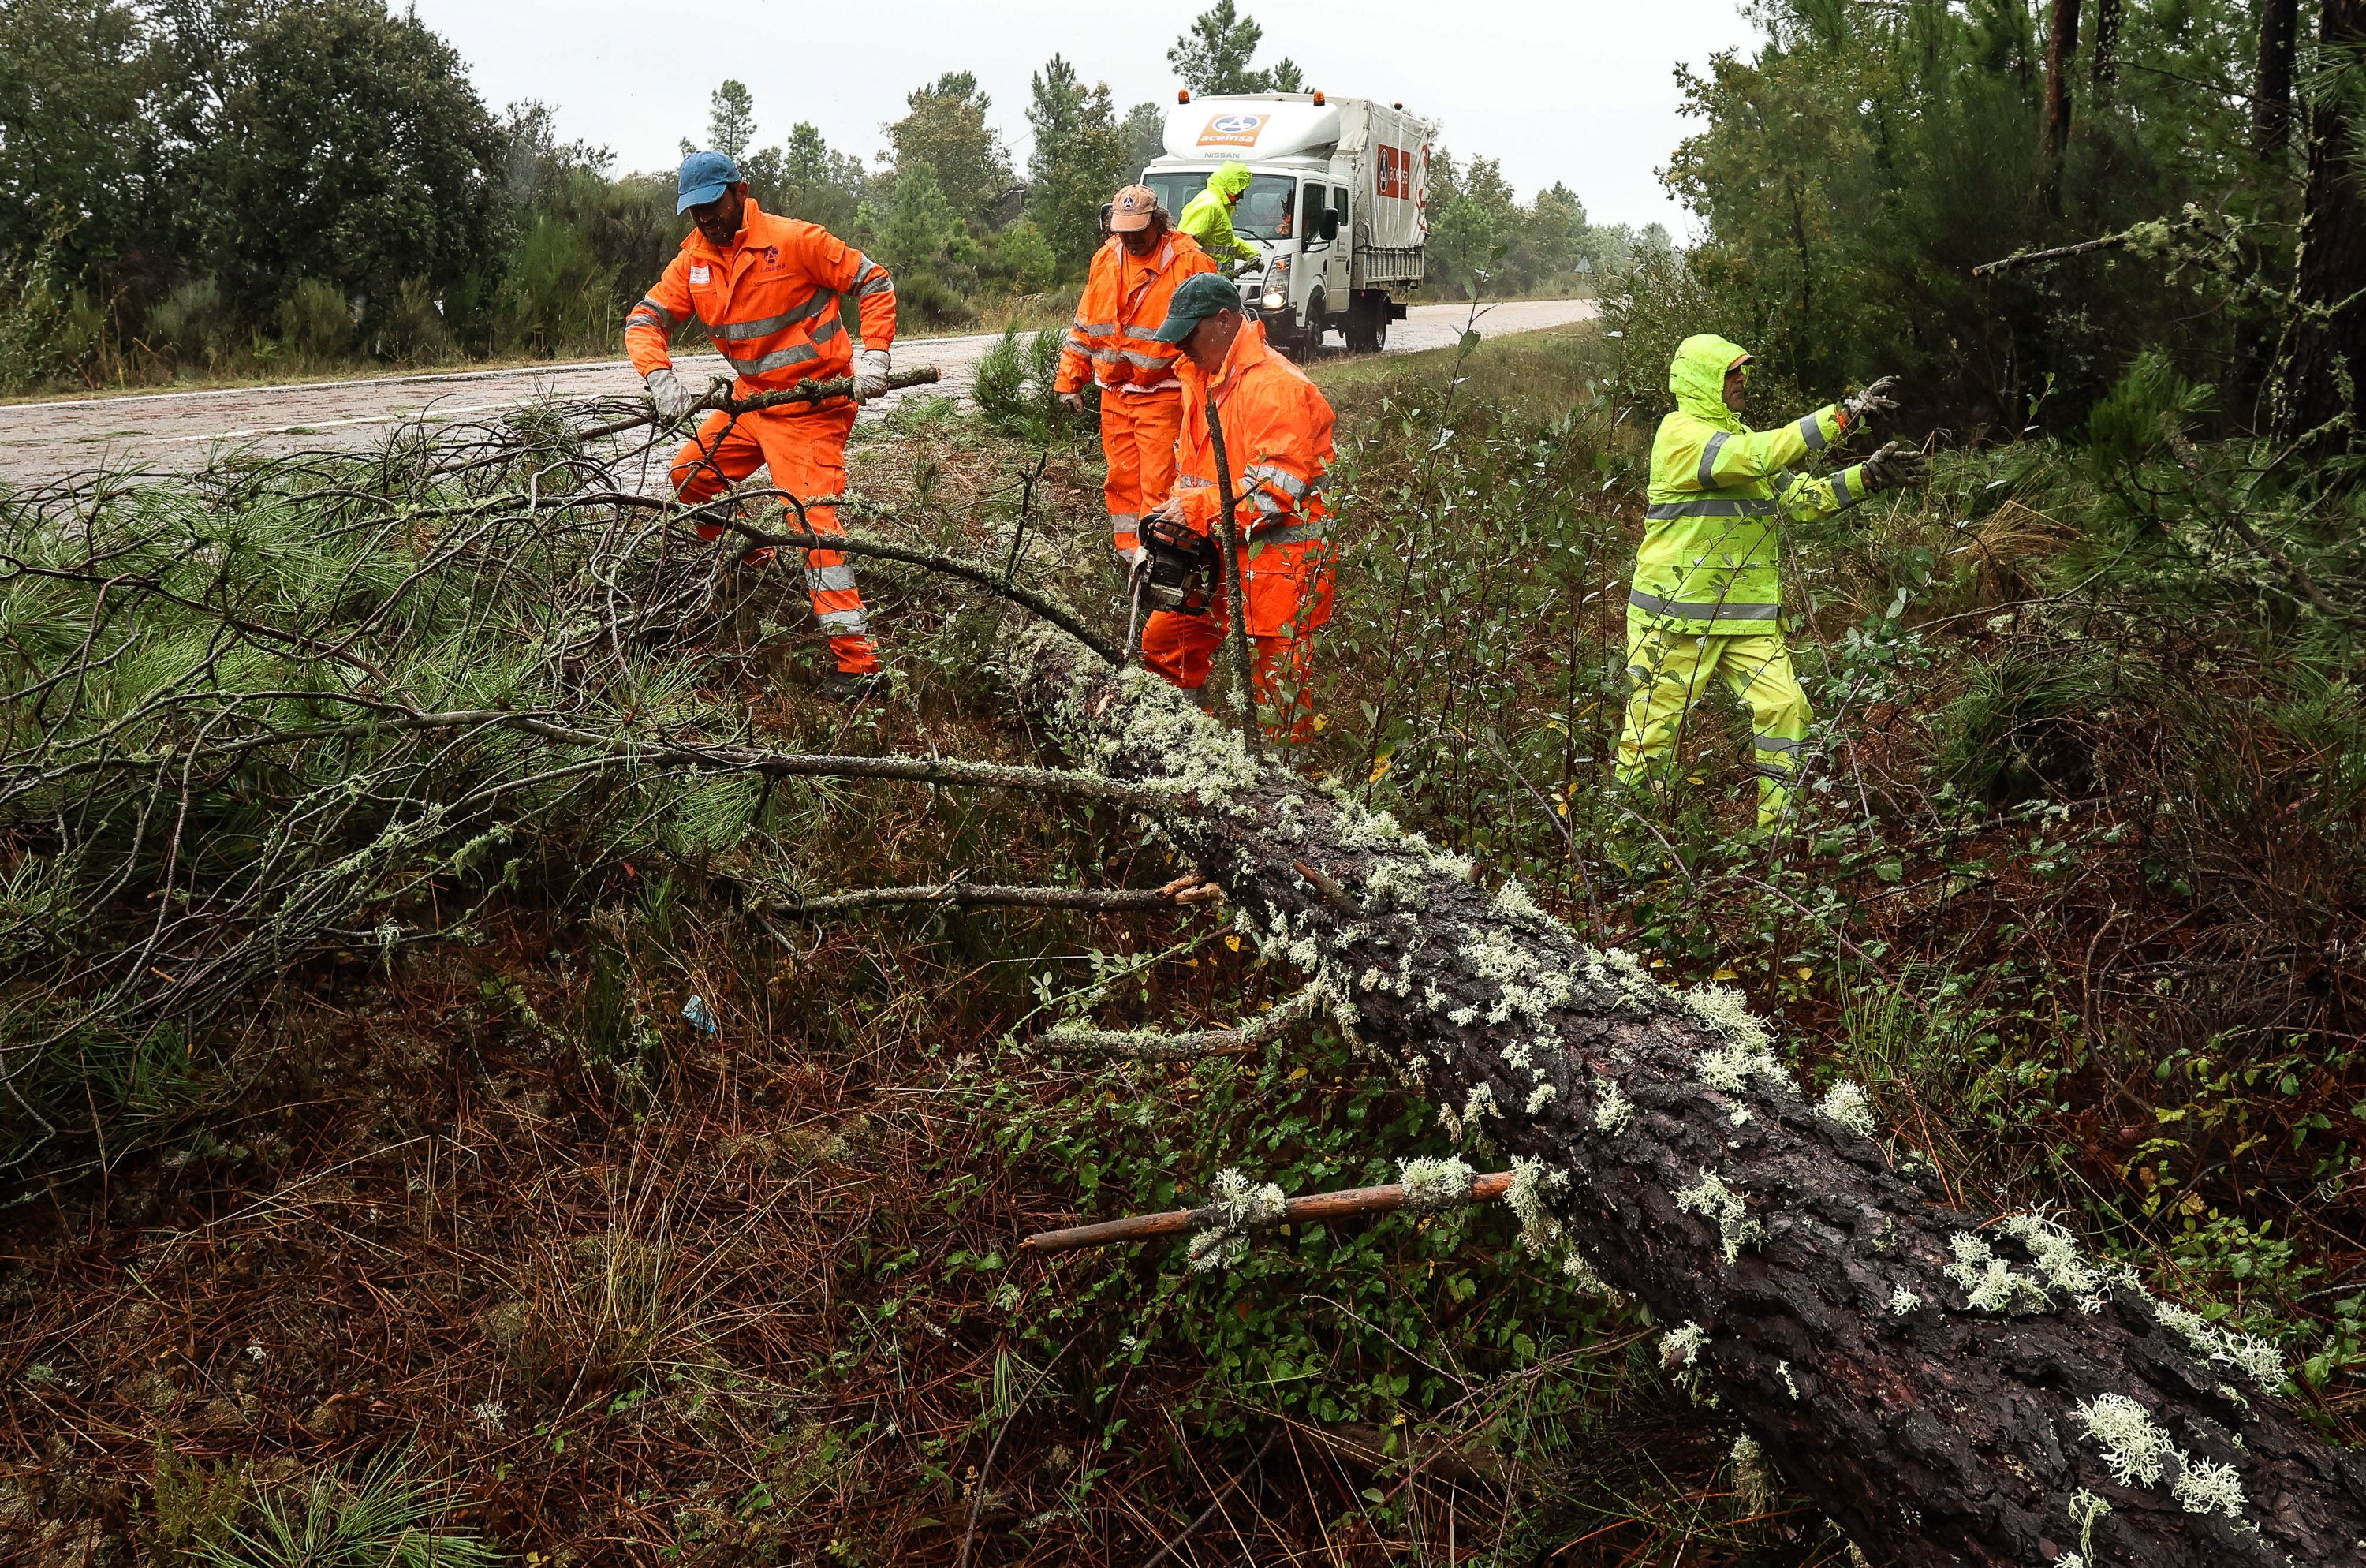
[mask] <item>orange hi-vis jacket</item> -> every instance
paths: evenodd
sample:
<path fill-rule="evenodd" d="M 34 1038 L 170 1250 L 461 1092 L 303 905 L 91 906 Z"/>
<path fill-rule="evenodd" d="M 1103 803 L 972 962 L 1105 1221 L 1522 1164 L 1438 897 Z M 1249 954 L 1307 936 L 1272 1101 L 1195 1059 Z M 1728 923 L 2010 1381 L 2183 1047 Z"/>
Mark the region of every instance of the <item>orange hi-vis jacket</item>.
<path fill-rule="evenodd" d="M 1185 403 L 1177 452 L 1177 492 L 1185 522 L 1204 534 L 1214 526 L 1221 505 L 1206 405 L 1211 389 L 1222 418 L 1242 538 L 1250 546 L 1284 546 L 1318 541 L 1326 537 L 1328 513 L 1320 491 L 1323 478 L 1335 459 L 1333 410 L 1321 393 L 1296 366 L 1269 346 L 1262 322 L 1244 322 L 1213 383 L 1186 357 L 1177 363 Z"/>
<path fill-rule="evenodd" d="M 850 374 L 854 348 L 839 319 L 842 296 L 855 295 L 864 348 L 889 349 L 896 328 L 896 295 L 886 269 L 817 225 L 765 213 L 750 198 L 740 232 L 728 251 L 719 252 L 693 227 L 655 287 L 627 315 L 624 335 L 630 362 L 639 376 L 670 364 L 667 336 L 675 326 L 694 320 L 737 372 L 736 395 L 742 396 Z"/>
<path fill-rule="evenodd" d="M 1214 263 L 1190 236 L 1171 231 L 1147 257 L 1136 260 L 1114 235 L 1096 252 L 1055 377 L 1055 392 L 1078 392 L 1090 378 L 1106 391 L 1135 395 L 1175 392 L 1178 385 L 1176 373 L 1179 347 L 1153 341 L 1177 288 L 1189 276 L 1217 270 Z"/>

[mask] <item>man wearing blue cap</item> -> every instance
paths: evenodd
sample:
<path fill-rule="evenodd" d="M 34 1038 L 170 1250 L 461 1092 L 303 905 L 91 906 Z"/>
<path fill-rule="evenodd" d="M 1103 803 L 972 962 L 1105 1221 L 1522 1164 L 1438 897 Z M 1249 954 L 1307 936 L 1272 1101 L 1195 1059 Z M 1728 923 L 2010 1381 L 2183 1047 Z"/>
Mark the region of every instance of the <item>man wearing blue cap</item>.
<path fill-rule="evenodd" d="M 696 152 L 680 165 L 678 208 L 694 225 L 661 277 L 625 318 L 625 347 L 661 421 L 679 421 L 696 410 L 703 399 L 684 386 L 671 366 L 668 338 L 673 328 L 695 319 L 736 373 L 732 394 L 738 398 L 851 375 L 852 395 L 731 416 L 715 410 L 677 456 L 670 476 L 681 500 L 703 504 L 763 466 L 773 486 L 806 501 L 805 523 L 813 533 L 842 533 L 831 499 L 846 488 L 845 448 L 859 403 L 885 392 L 896 321 L 896 293 L 886 269 L 817 225 L 763 212 L 732 158 L 718 152 Z M 816 614 L 828 634 L 838 670 L 823 690 L 844 700 L 865 693 L 879 666 L 852 570 L 837 549 L 815 549 L 807 553 L 806 579 Z M 841 301 L 851 294 L 857 303 L 862 347 L 859 358 L 841 321 Z M 720 525 L 704 524 L 702 537 L 720 537 Z"/>

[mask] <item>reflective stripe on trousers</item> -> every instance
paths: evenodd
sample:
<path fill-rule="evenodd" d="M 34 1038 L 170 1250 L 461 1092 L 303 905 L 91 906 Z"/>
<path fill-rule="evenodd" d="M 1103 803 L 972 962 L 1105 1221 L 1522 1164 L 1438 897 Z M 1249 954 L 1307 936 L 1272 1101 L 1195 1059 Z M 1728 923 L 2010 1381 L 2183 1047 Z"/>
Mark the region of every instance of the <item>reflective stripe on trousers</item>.
<path fill-rule="evenodd" d="M 830 500 L 845 490 L 845 445 L 857 411 L 848 406 L 806 413 L 764 412 L 740 416 L 735 423 L 719 411 L 711 414 L 676 457 L 670 475 L 680 499 L 693 505 L 716 498 L 760 468 L 767 468 L 772 486 L 804 500 L 806 530 L 825 536 L 844 532 Z M 877 652 L 867 636 L 867 618 L 853 570 L 841 551 L 817 547 L 806 553 L 806 579 L 815 614 L 828 637 L 839 671 L 860 674 L 878 669 Z M 719 524 L 701 524 L 700 536 L 715 540 L 725 532 Z"/>
<path fill-rule="evenodd" d="M 1781 637 L 1771 633 L 1730 635 L 1675 633 L 1652 625 L 1647 616 L 1629 613 L 1628 665 L 1634 690 L 1625 714 L 1616 767 L 1621 781 L 1640 784 L 1675 760 L 1682 728 L 1696 701 L 1712 680 L 1722 680 L 1752 710 L 1761 823 L 1774 822 L 1787 807 L 1803 742 L 1814 715 Z"/>

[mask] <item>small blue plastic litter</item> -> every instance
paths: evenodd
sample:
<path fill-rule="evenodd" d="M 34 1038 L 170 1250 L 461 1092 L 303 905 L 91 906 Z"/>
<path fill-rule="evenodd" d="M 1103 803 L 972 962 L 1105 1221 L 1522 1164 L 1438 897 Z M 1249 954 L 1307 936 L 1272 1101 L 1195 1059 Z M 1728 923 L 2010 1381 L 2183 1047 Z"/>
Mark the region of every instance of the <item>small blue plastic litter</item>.
<path fill-rule="evenodd" d="M 682 1019 L 702 1033 L 713 1035 L 718 1032 L 718 1021 L 711 1009 L 700 995 L 693 995 L 682 1007 L 681 1013 Z"/>

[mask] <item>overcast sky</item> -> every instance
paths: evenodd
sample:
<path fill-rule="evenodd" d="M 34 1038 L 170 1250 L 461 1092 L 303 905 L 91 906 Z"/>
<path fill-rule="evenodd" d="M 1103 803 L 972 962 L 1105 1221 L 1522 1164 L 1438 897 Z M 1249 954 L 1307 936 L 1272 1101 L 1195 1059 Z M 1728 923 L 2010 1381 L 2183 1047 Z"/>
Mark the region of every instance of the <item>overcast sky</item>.
<path fill-rule="evenodd" d="M 416 12 L 456 46 L 490 106 L 537 97 L 555 107 L 562 137 L 611 147 L 625 169 L 672 167 L 681 138 L 703 139 L 710 91 L 727 75 L 745 81 L 754 96 L 760 147 L 779 140 L 796 120 L 813 120 L 835 146 L 870 160 L 910 90 L 947 71 L 971 70 L 993 99 L 993 118 L 1015 153 L 1024 154 L 1030 73 L 1053 52 L 1065 53 L 1087 81 L 1107 81 L 1119 105 L 1172 101 L 1176 85 L 1165 51 L 1206 1 L 1053 3 L 1048 0 L 875 0 L 824 6 L 803 0 L 704 0 L 679 6 L 611 0 L 416 0 Z M 1673 68 L 1748 42 L 1752 34 L 1735 0 L 1245 0 L 1238 6 L 1266 28 L 1259 63 L 1287 53 L 1306 70 L 1311 85 L 1336 94 L 1397 100 L 1443 126 L 1442 143 L 1458 152 L 1496 156 L 1523 197 L 1559 179 L 1577 191 L 1595 222 L 1663 222 L 1681 236 L 1688 225 L 1655 177 L 1690 123 L 1680 118 Z"/>

